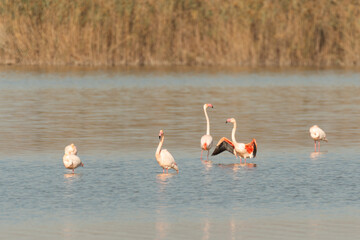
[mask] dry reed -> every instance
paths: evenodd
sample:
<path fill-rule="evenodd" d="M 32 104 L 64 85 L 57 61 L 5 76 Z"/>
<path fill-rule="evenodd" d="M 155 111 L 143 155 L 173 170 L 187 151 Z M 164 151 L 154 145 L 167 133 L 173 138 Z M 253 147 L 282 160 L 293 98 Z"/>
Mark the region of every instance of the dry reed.
<path fill-rule="evenodd" d="M 360 0 L 172 0 L 2 0 L 0 4 L 0 64 L 51 65 L 222 65 L 247 66 L 360 66 Z"/>

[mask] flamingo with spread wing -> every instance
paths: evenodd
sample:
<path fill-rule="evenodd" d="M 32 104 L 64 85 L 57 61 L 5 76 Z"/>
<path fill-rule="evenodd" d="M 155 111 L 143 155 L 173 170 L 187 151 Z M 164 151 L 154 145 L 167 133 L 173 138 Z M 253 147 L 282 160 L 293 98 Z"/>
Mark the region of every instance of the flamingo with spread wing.
<path fill-rule="evenodd" d="M 233 123 L 232 136 L 232 141 L 226 138 L 225 137 L 221 138 L 213 152 L 212 155 L 216 155 L 226 150 L 233 154 L 237 157 L 238 155 L 240 158 L 240 164 L 243 157 L 246 165 L 246 158 L 255 158 L 256 156 L 257 150 L 257 146 L 256 139 L 253 139 L 250 143 L 246 144 L 242 143 L 238 143 L 235 138 L 236 126 L 236 120 L 233 118 L 229 118 L 231 119 L 227 119 L 226 123 L 230 123 L 229 122 Z"/>

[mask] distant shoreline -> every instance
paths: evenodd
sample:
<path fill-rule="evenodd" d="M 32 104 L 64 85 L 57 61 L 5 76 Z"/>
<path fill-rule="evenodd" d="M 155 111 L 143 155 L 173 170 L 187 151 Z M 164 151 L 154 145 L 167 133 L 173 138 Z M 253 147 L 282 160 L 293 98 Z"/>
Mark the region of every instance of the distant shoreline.
<path fill-rule="evenodd" d="M 165 66 L 244 67 L 360 67 L 360 3 L 349 0 L 330 1 L 326 0 L 283 1 L 249 0 L 239 1 L 235 0 L 223 1 L 185 0 L 181 1 L 163 0 L 154 1 L 150 0 L 137 1 L 133 0 L 107 1 L 94 0 L 64 1 L 46 1 L 35 0 L 18 2 L 6 1 L 0 2 L 0 65 L 49 66 L 81 66 L 104 67 L 148 66 L 159 67 Z"/>

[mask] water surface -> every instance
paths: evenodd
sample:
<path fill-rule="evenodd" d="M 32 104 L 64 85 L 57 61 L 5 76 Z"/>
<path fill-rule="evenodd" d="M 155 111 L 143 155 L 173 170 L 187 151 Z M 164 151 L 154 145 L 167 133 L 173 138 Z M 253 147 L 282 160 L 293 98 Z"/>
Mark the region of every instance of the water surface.
<path fill-rule="evenodd" d="M 0 210 L 0 234 L 7 239 L 135 239 L 223 239 L 356 239 L 360 234 L 360 197 L 359 193 L 360 169 L 360 131 L 358 127 L 360 116 L 360 72 L 346 70 L 256 71 L 154 71 L 137 69 L 125 71 L 103 70 L 55 70 L 4 68 L 0 74 Z M 211 133 L 216 143 L 223 136 L 230 137 L 232 126 L 224 123 L 227 118 L 234 117 L 238 121 L 237 140 L 245 143 L 256 137 L 259 155 L 253 160 L 259 167 L 250 169 L 239 166 L 233 155 L 226 153 L 210 158 L 209 162 L 200 160 L 200 139 L 207 129 L 202 108 L 203 103 L 213 103 L 214 109 L 208 109 L 211 125 Z M 161 128 L 166 132 L 165 146 L 174 156 L 180 169 L 179 173 L 162 174 L 162 170 L 156 163 L 154 154 L 158 143 L 158 133 Z M 85 167 L 76 169 L 74 176 L 62 166 L 63 147 L 72 142 L 76 144 Z M 326 131 L 329 142 L 321 144 L 321 153 L 315 153 L 313 143 L 308 134 L 308 128 L 316 123 Z"/>

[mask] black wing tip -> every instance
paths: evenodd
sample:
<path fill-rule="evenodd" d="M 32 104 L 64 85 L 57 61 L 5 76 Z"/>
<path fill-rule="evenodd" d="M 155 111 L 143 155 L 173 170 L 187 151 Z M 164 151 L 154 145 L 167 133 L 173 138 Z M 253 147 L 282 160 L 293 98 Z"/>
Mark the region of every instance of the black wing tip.
<path fill-rule="evenodd" d="M 213 156 L 217 155 L 222 152 L 224 150 L 221 151 L 220 147 L 218 146 L 217 145 L 213 152 L 211 156 Z"/>
<path fill-rule="evenodd" d="M 217 155 L 226 150 L 227 151 L 228 151 L 233 154 L 234 154 L 234 153 L 233 149 L 234 150 L 233 146 L 228 143 L 229 142 L 224 141 L 222 142 L 221 143 L 217 145 L 213 152 L 211 156 Z"/>
<path fill-rule="evenodd" d="M 255 159 L 257 152 L 257 144 L 255 138 L 253 141 L 253 145 L 254 149 L 253 152 L 253 156 Z"/>

